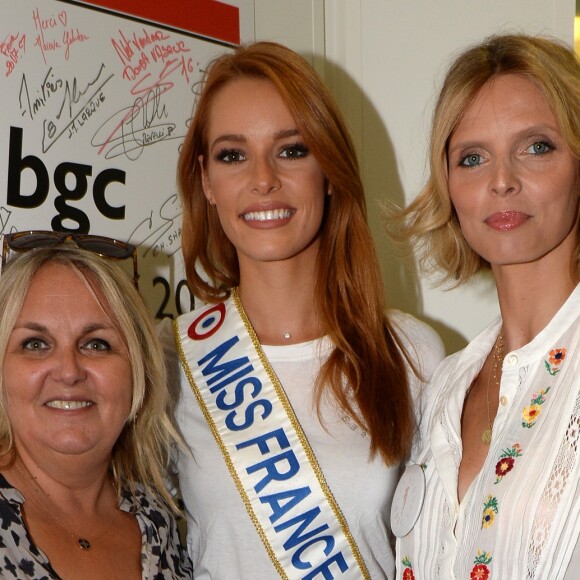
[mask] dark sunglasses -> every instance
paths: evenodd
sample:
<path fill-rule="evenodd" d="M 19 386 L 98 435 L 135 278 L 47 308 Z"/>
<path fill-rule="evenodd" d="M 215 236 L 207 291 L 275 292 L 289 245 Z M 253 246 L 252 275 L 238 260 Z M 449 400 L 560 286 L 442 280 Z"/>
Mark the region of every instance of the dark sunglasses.
<path fill-rule="evenodd" d="M 8 233 L 3 236 L 2 261 L 2 267 L 6 265 L 8 251 L 25 252 L 33 249 L 54 247 L 67 242 L 73 242 L 80 248 L 91 252 L 108 259 L 121 260 L 132 258 L 133 262 L 133 283 L 138 290 L 138 269 L 136 248 L 130 244 L 107 237 L 85 234 L 75 234 L 60 232 L 37 230 Z"/>

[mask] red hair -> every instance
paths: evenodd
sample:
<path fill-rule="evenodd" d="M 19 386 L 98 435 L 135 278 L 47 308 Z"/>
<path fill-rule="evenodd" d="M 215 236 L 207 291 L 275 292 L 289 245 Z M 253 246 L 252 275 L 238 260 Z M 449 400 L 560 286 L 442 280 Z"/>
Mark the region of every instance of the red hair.
<path fill-rule="evenodd" d="M 321 167 L 332 193 L 326 200 L 325 214 L 321 228 L 315 294 L 314 299 L 323 330 L 334 342 L 335 348 L 320 372 L 316 386 L 316 400 L 319 407 L 322 394 L 327 388 L 343 410 L 370 435 L 371 454 L 379 453 L 387 464 L 401 461 L 409 450 L 414 428 L 407 374 L 406 354 L 385 313 L 384 290 L 380 276 L 380 268 L 366 216 L 365 196 L 352 139 L 337 105 L 317 74 L 301 56 L 281 45 L 269 42 L 259 42 L 219 57 L 207 69 L 192 121 L 185 139 L 178 166 L 178 176 L 183 206 L 182 246 L 188 282 L 193 293 L 209 303 L 219 301 L 227 296 L 230 288 L 239 284 L 239 268 L 236 251 L 221 227 L 215 208 L 210 206 L 203 193 L 199 156 L 208 157 L 207 131 L 213 98 L 227 83 L 240 78 L 266 79 L 273 84 L 296 121 L 303 139 Z M 207 280 L 200 276 L 198 268 L 207 274 Z"/>

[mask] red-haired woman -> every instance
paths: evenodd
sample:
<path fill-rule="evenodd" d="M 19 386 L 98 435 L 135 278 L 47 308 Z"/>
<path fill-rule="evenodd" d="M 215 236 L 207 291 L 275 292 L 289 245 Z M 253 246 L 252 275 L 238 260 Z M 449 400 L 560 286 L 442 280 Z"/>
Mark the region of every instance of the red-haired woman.
<path fill-rule="evenodd" d="M 263 42 L 240 48 L 214 61 L 208 69 L 179 162 L 179 179 L 184 210 L 182 244 L 190 290 L 210 305 L 176 320 L 175 335 L 181 361 L 182 391 L 176 419 L 193 453 L 179 456 L 179 475 L 188 518 L 188 547 L 194 561 L 194 577 L 271 579 L 276 573 L 289 578 L 387 578 L 395 572 L 389 540 L 388 510 L 399 464 L 409 451 L 414 429 L 413 394 L 442 356 L 441 342 L 431 329 L 398 311 L 386 315 L 379 266 L 366 218 L 365 199 L 352 142 L 338 109 L 317 75 L 301 56 L 280 45 Z"/>

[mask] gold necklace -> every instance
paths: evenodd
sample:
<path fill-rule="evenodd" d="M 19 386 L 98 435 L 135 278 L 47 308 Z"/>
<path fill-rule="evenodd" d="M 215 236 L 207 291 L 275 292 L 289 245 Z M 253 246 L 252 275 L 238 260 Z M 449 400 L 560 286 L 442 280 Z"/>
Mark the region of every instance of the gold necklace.
<path fill-rule="evenodd" d="M 73 538 L 80 549 L 84 551 L 89 551 L 93 547 L 89 540 L 74 533 L 57 515 L 50 512 L 43 502 L 39 498 L 38 504 L 45 513 L 52 520 L 64 531 Z M 18 472 L 26 480 L 34 484 L 29 487 L 33 488 L 36 494 L 40 494 L 47 498 L 57 510 L 58 508 L 54 503 L 48 493 L 44 491 L 37 481 L 32 475 L 24 463 L 23 464 L 26 473 L 19 467 L 20 459 L 16 459 L 14 463 Z"/>
<path fill-rule="evenodd" d="M 492 438 L 492 430 L 493 430 L 491 418 L 489 394 L 491 380 L 493 380 L 494 387 L 499 387 L 501 372 L 501 367 L 503 363 L 503 349 L 504 345 L 503 336 L 503 331 L 500 331 L 493 348 L 493 359 L 492 368 L 489 374 L 486 389 L 487 410 L 488 426 L 486 430 L 482 433 L 481 440 L 486 445 L 490 445 Z"/>

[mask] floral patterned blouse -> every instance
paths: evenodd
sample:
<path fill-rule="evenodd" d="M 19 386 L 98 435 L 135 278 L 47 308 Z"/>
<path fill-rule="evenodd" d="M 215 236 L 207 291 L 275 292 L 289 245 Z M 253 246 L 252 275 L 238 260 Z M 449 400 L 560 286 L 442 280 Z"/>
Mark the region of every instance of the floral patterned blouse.
<path fill-rule="evenodd" d="M 155 580 L 193 578 L 191 563 L 185 551 L 180 545 L 175 520 L 157 500 L 139 490 L 133 498 L 127 491 L 123 491 L 119 509 L 135 514 L 142 534 L 142 579 Z M 56 580 L 60 578 L 43 552 L 33 543 L 23 522 L 21 508 L 25 498 L 0 474 L 0 578 L 7 580 L 12 579 Z"/>
<path fill-rule="evenodd" d="M 423 447 L 413 459 L 423 466 L 427 491 L 419 519 L 410 533 L 397 541 L 397 577 L 406 580 L 436 579 L 489 580 L 519 579 L 570 580 L 579 578 L 580 557 L 580 288 L 579 284 L 552 321 L 527 345 L 505 356 L 500 387 L 500 402 L 488 454 L 481 471 L 471 484 L 460 504 L 457 495 L 458 471 L 462 457 L 461 416 L 465 395 L 491 349 L 501 326 L 498 319 L 462 351 L 446 359 L 436 371 L 429 389 L 431 396 L 421 429 Z"/>

